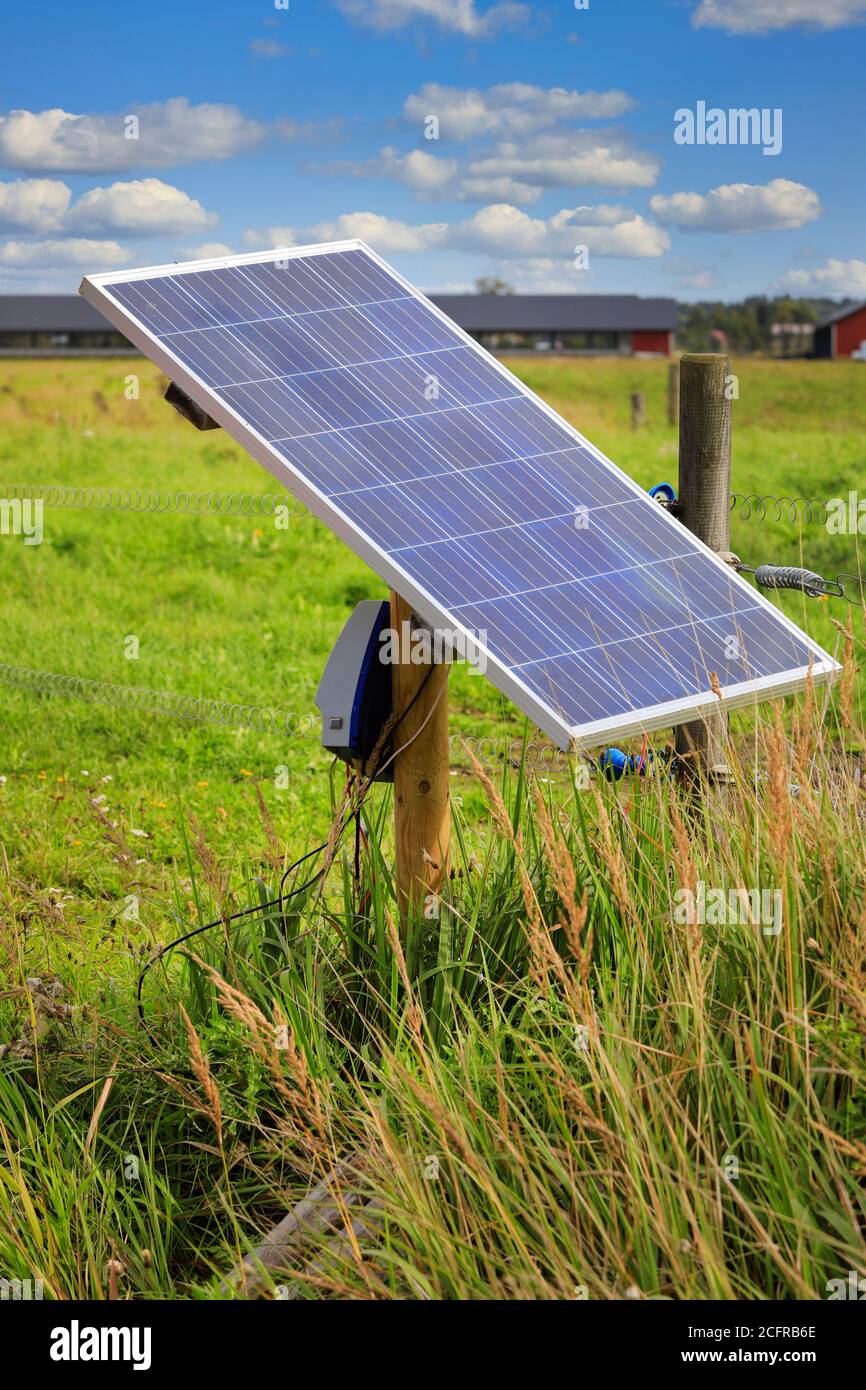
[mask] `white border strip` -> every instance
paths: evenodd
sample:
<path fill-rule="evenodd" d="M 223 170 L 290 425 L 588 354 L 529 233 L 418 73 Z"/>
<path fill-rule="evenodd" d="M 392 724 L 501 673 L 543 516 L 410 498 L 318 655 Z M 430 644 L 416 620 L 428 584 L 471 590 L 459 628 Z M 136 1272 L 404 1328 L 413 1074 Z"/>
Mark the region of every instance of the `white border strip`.
<path fill-rule="evenodd" d="M 424 589 L 303 474 L 273 450 L 270 443 L 161 342 L 111 294 L 111 286 L 146 279 L 360 249 L 443 322 L 523 396 L 528 396 L 544 413 L 631 489 L 635 496 L 648 503 L 648 494 L 597 448 L 432 303 L 361 240 L 355 239 L 304 247 L 288 248 L 85 276 L 78 291 L 230 434 L 243 448 L 296 496 L 434 627 L 450 626 L 474 641 L 474 635 Z M 492 653 L 487 653 L 488 672 L 494 684 L 562 748 L 594 746 L 613 736 L 627 737 L 702 717 L 721 703 L 725 708 L 741 707 L 763 698 L 780 697 L 804 688 L 810 676 L 809 666 L 725 688 L 720 699 L 710 690 L 624 715 L 572 727 Z M 834 678 L 842 667 L 695 536 L 689 536 L 696 549 L 709 556 L 724 574 L 773 612 L 774 618 L 814 652 L 811 679 L 816 685 Z M 680 524 L 662 507 L 658 508 L 667 523 L 680 529 Z"/>

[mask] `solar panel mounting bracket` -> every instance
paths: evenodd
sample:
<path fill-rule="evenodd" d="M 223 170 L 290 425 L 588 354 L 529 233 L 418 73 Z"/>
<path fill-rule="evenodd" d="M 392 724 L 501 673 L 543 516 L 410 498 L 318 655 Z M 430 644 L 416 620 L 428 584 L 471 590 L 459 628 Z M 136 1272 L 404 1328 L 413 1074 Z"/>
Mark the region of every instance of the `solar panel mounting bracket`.
<path fill-rule="evenodd" d="M 188 421 L 201 431 L 217 429 L 222 427 L 203 408 L 176 383 L 172 381 L 165 392 L 164 399 Z"/>

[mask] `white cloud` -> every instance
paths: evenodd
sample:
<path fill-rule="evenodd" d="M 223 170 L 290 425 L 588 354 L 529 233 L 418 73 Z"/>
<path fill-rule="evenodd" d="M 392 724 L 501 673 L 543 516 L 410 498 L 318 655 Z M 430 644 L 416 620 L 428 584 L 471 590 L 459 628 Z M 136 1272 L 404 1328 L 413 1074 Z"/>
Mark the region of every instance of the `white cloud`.
<path fill-rule="evenodd" d="M 574 209 L 574 217 L 586 226 L 615 226 L 627 221 L 634 219 L 635 215 L 632 211 L 618 205 L 599 204 L 592 206 L 582 206 Z"/>
<path fill-rule="evenodd" d="M 496 274 L 518 292 L 544 294 L 573 294 L 587 291 L 593 283 L 592 270 L 582 270 L 578 276 L 572 266 L 561 258 L 534 257 L 517 260 L 498 259 L 496 263 Z M 475 290 L 473 285 L 468 292 Z"/>
<path fill-rule="evenodd" d="M 719 279 L 715 272 L 708 270 L 691 272 L 680 277 L 680 283 L 685 287 L 695 290 L 710 290 L 718 287 Z"/>
<path fill-rule="evenodd" d="M 332 221 L 319 223 L 303 230 L 290 227 L 272 227 L 259 231 L 249 231 L 244 234 L 244 243 L 256 248 L 265 247 L 272 248 L 320 243 L 358 238 L 370 244 L 381 253 L 408 252 L 427 250 L 440 244 L 448 230 L 448 224 L 433 223 L 414 226 L 373 212 L 355 212 L 342 215 Z"/>
<path fill-rule="evenodd" d="M 808 270 L 797 270 L 789 272 L 778 282 L 780 288 L 797 294 L 835 295 L 866 299 L 866 261 L 858 259 L 846 261 L 830 258 L 821 266 Z"/>
<path fill-rule="evenodd" d="M 717 287 L 719 282 L 717 273 L 709 268 L 701 266 L 692 260 L 675 256 L 667 257 L 665 265 L 665 270 L 677 283 L 680 288 L 695 290 L 709 290 Z"/>
<path fill-rule="evenodd" d="M 486 90 L 449 87 L 436 83 L 428 83 L 406 99 L 403 110 L 406 120 L 423 125 L 429 115 L 437 116 L 440 137 L 464 140 L 485 136 L 525 135 L 552 127 L 561 121 L 597 118 L 612 119 L 630 110 L 634 103 L 625 93 L 614 90 L 598 93 L 553 88 L 547 89 L 524 83 L 499 84 Z"/>
<path fill-rule="evenodd" d="M 424 292 L 428 295 L 445 295 L 468 294 L 474 292 L 474 284 L 467 281 L 453 281 L 449 282 L 442 282 L 428 287 Z"/>
<path fill-rule="evenodd" d="M 289 143 L 314 145 L 332 143 L 344 137 L 346 122 L 341 118 L 332 118 L 318 122 L 312 121 L 300 122 L 290 118 L 283 118 L 275 122 L 274 127 L 276 134 Z"/>
<path fill-rule="evenodd" d="M 0 184 L 0 231 L 23 231 L 36 234 L 48 232 L 130 232 L 148 235 L 158 235 L 203 230 L 215 224 L 218 219 L 179 189 L 152 178 L 91 189 L 71 206 L 71 191 L 63 181 L 51 179 L 24 179 Z"/>
<path fill-rule="evenodd" d="M 701 0 L 692 16 L 692 26 L 721 28 L 733 33 L 763 33 L 800 26 L 830 30 L 866 22 L 866 0 L 791 0 Z"/>
<path fill-rule="evenodd" d="M 395 147 L 386 147 L 375 157 L 362 161 L 334 161 L 324 165 L 312 166 L 311 172 L 323 174 L 337 174 L 356 178 L 389 177 L 421 194 L 439 191 L 455 177 L 459 167 L 456 160 L 443 158 L 418 150 L 401 155 Z"/>
<path fill-rule="evenodd" d="M 203 230 L 218 223 L 218 215 L 206 211 L 198 202 L 179 189 L 153 177 L 127 182 L 117 182 L 107 187 L 94 188 L 83 194 L 67 215 L 66 223 L 70 228 L 87 231 L 131 232 L 148 235 L 176 234 Z"/>
<path fill-rule="evenodd" d="M 462 169 L 458 161 L 416 149 L 402 155 L 395 147 L 386 147 L 374 158 L 358 161 L 345 160 L 310 166 L 312 172 L 362 178 L 390 177 L 425 197 L 445 193 L 461 201 L 485 203 L 490 201 L 532 204 L 548 189 L 596 186 L 624 188 L 652 186 L 658 175 L 658 161 L 652 156 L 633 151 L 623 140 L 576 130 L 569 134 L 546 134 L 519 141 L 501 142 L 490 151 L 470 160 Z"/>
<path fill-rule="evenodd" d="M 650 200 L 651 210 L 663 223 L 676 226 L 683 230 L 738 232 L 760 230 L 777 230 L 797 228 L 818 217 L 822 211 L 817 192 L 803 185 L 780 177 L 764 185 L 734 184 L 720 186 L 705 195 L 689 192 L 681 192 L 670 195 L 654 195 Z"/>
<path fill-rule="evenodd" d="M 249 50 L 255 56 L 271 59 L 285 56 L 290 53 L 291 49 L 275 40 L 253 39 L 249 44 Z"/>
<path fill-rule="evenodd" d="M 99 241 L 80 238 L 64 240 L 46 240 L 33 242 L 7 241 L 0 247 L 0 264 L 12 267 L 33 267 L 45 271 L 64 266 L 86 266 L 93 272 L 126 264 L 131 258 L 131 253 L 114 241 Z"/>
<path fill-rule="evenodd" d="M 18 109 L 0 117 L 0 164 L 8 168 L 77 172 L 103 172 L 145 166 L 157 166 L 226 159 L 259 142 L 266 127 L 245 117 L 234 105 L 207 103 L 192 105 L 187 98 L 177 97 L 164 102 L 132 107 L 130 112 L 111 115 L 76 115 L 57 109 L 36 113 Z M 127 138 L 126 132 L 133 129 L 130 116 L 138 120 L 138 138 Z"/>
<path fill-rule="evenodd" d="M 0 230 L 21 230 L 33 232 L 44 232 L 58 229 L 62 223 L 70 203 L 71 193 L 67 185 L 57 180 L 47 179 L 30 179 L 0 184 Z"/>
<path fill-rule="evenodd" d="M 485 202 L 492 199 L 498 202 L 511 202 L 524 205 L 536 202 L 543 196 L 544 189 L 513 178 L 508 175 L 495 177 L 480 177 L 468 176 L 462 179 L 458 195 L 460 201 L 475 202 Z"/>
<path fill-rule="evenodd" d="M 634 258 L 658 258 L 670 245 L 668 234 L 631 210 L 603 206 L 564 209 L 548 219 L 533 218 L 511 204 L 503 203 L 480 208 L 471 218 L 454 223 L 433 222 L 413 225 L 371 212 L 355 212 L 308 228 L 275 227 L 246 233 L 244 239 L 247 245 L 277 247 L 360 238 L 384 254 L 444 250 L 486 254 L 514 259 L 572 256 L 577 246 L 586 246 L 592 255 Z"/>
<path fill-rule="evenodd" d="M 418 149 L 401 156 L 393 147 L 382 151 L 385 172 L 416 191 L 421 192 L 438 191 L 454 177 L 458 168 L 457 161 L 434 156 Z"/>
<path fill-rule="evenodd" d="M 457 249 L 480 251 L 512 257 L 543 257 L 558 254 L 571 256 L 576 246 L 585 246 L 595 255 L 635 258 L 658 257 L 670 246 L 667 234 L 634 212 L 604 207 L 582 207 L 564 209 L 547 219 L 534 218 L 509 204 L 493 204 L 478 211 L 467 221 L 450 228 L 449 244 Z"/>
<path fill-rule="evenodd" d="M 234 254 L 231 248 L 227 244 L 216 242 L 207 242 L 195 246 L 184 248 L 181 253 L 185 259 L 194 260 L 203 260 L 220 258 L 230 256 Z"/>
<path fill-rule="evenodd" d="M 475 181 L 509 179 L 534 188 L 545 189 L 586 186 L 625 187 L 649 187 L 656 182 L 659 166 L 655 157 L 631 150 L 623 141 L 615 138 L 602 138 L 588 132 L 575 132 L 568 134 L 546 134 L 527 140 L 502 142 L 492 151 L 469 162 L 463 190 L 466 197 L 471 195 Z"/>
<path fill-rule="evenodd" d="M 501 0 L 480 10 L 476 0 L 336 0 L 337 7 L 349 20 L 381 32 L 395 31 L 417 21 L 426 20 L 445 30 L 458 33 L 468 38 L 486 38 L 504 29 L 520 26 L 527 21 L 531 13 L 530 6 L 509 0 Z"/>

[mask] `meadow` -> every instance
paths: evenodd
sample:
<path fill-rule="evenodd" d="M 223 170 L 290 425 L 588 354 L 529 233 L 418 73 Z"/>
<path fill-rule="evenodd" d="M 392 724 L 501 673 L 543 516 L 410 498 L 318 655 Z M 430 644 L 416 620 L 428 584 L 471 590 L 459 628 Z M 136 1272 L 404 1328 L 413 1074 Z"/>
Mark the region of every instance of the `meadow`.
<path fill-rule="evenodd" d="M 332 1224 L 300 1237 L 285 1268 L 254 1281 L 270 1296 L 373 1298 L 824 1298 L 827 1280 L 866 1269 L 864 1241 L 866 962 L 866 864 L 861 783 L 863 607 L 784 594 L 781 605 L 847 667 L 840 686 L 732 718 L 732 758 L 738 777 L 723 804 L 702 804 L 661 774 L 614 786 L 544 766 L 540 740 L 489 683 L 457 667 L 450 684 L 456 867 L 447 910 L 400 941 L 394 928 L 389 793 L 377 787 L 365 808 L 363 855 L 357 851 L 343 777 L 320 747 L 314 693 L 329 650 L 357 599 L 382 596 L 382 583 L 301 507 L 279 528 L 271 515 L 184 515 L 46 507 L 42 545 L 0 536 L 0 676 L 7 665 L 288 712 L 290 732 L 192 723 L 0 684 L 0 1260 L 5 1277 L 43 1278 L 47 1298 L 239 1297 L 223 1277 L 306 1192 L 342 1162 Z M 13 484 L 221 494 L 277 493 L 277 485 L 220 432 L 198 434 L 161 401 L 166 382 L 143 360 L 0 362 L 1 498 Z M 733 482 L 736 492 L 831 498 L 863 486 L 863 365 L 748 360 L 736 363 Z M 666 362 L 513 358 L 511 368 L 643 485 L 676 480 L 676 429 L 666 423 Z M 858 570 L 857 536 L 832 536 L 821 524 L 733 518 L 732 547 L 748 563 L 804 564 L 828 576 Z M 700 885 L 779 893 L 781 929 L 758 919 L 679 923 L 675 905 Z M 349 825 L 324 887 L 294 862 L 325 840 L 336 813 Z M 159 948 L 214 919 L 219 924 L 163 958 Z M 630 430 L 631 392 L 646 396 L 647 426 Z"/>

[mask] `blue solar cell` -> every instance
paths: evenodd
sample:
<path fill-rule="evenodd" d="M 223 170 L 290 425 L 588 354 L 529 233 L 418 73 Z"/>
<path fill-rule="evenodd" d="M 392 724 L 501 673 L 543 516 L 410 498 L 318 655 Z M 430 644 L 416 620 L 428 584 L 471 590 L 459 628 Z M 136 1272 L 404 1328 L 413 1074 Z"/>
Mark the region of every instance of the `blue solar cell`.
<path fill-rule="evenodd" d="M 766 601 L 694 540 L 611 463 L 367 249 L 356 244 L 94 277 L 81 286 L 84 294 L 309 505 L 433 623 L 484 634 L 489 676 L 559 742 L 678 722 L 708 704 L 715 682 L 732 699 L 802 685 L 811 664 L 818 679 L 834 673 L 835 663 Z"/>

